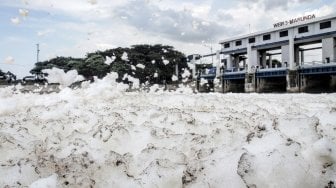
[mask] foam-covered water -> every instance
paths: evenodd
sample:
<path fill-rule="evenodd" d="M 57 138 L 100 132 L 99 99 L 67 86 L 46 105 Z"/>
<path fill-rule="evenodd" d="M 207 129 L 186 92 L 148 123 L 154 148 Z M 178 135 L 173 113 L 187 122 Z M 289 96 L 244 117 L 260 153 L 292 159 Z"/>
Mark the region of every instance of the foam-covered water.
<path fill-rule="evenodd" d="M 128 86 L 115 83 L 116 74 L 111 74 L 106 77 L 91 84 L 84 82 L 82 88 L 74 90 L 67 88 L 62 89 L 59 93 L 40 94 L 14 92 L 12 87 L 0 89 L 0 187 L 47 187 L 127 187 L 247 187 L 324 187 L 332 184 L 336 178 L 335 162 L 336 158 L 336 94 L 311 95 L 305 94 L 194 94 L 187 88 L 174 92 L 154 92 L 158 86 L 148 92 L 126 92 Z"/>

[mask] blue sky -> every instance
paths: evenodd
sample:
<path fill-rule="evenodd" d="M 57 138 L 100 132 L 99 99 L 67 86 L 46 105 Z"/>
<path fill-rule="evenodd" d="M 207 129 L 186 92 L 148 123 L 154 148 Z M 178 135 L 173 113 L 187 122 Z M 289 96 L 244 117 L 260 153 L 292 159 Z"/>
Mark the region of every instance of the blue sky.
<path fill-rule="evenodd" d="M 336 13 L 336 2 L 332 0 L 207 0 L 1 0 L 0 5 L 0 69 L 4 71 L 10 71 L 21 77 L 27 75 L 36 62 L 36 44 L 40 43 L 40 60 L 46 60 L 58 56 L 84 57 L 86 53 L 120 46 L 127 47 L 136 44 L 150 44 L 161 43 L 171 45 L 186 54 L 197 53 L 205 54 L 211 51 L 203 44 L 212 45 L 215 49 L 219 49 L 218 41 L 229 37 L 248 33 L 250 23 L 252 32 L 271 28 L 273 23 L 288 19 L 313 13 L 318 17 Z"/>

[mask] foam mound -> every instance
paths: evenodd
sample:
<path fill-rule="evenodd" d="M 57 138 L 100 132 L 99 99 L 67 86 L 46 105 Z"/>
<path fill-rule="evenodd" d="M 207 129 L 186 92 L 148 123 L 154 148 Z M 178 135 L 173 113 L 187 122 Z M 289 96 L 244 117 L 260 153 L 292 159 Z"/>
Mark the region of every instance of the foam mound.
<path fill-rule="evenodd" d="M 84 82 L 81 88 L 76 89 L 64 88 L 60 92 L 40 95 L 35 93 L 21 93 L 9 88 L 0 89 L 0 187 L 44 187 L 165 187 L 284 187 L 332 187 L 336 178 L 336 94 L 311 95 L 305 94 L 195 94 L 181 90 L 177 92 L 127 92 L 128 86 L 114 82 L 117 75 L 109 74 L 108 76 L 91 84 Z"/>

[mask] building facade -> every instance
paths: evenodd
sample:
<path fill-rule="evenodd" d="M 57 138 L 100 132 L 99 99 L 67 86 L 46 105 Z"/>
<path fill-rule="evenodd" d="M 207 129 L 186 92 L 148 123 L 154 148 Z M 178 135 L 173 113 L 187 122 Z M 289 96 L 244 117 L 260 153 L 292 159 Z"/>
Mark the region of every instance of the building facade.
<path fill-rule="evenodd" d="M 306 88 L 317 80 L 329 81 L 332 86 L 335 81 L 336 67 L 336 15 L 332 15 L 316 19 L 315 15 L 310 15 L 281 22 L 274 24 L 274 28 L 265 31 L 253 33 L 242 36 L 235 37 L 220 41 L 221 47 L 220 53 L 221 57 L 220 61 L 224 64 L 225 71 L 215 76 L 222 79 L 223 92 L 237 90 L 247 92 L 263 91 L 266 87 L 270 90 L 276 89 L 280 85 L 288 91 L 301 91 Z M 315 62 L 309 62 L 305 56 L 305 52 L 318 49 L 321 51 L 321 59 Z M 280 56 L 281 61 L 274 61 L 274 55 Z M 306 48 L 308 45 L 317 47 Z"/>
<path fill-rule="evenodd" d="M 229 68 L 236 66 L 240 59 L 239 60 L 240 55 L 247 54 L 247 66 L 248 72 L 251 72 L 253 68 L 258 66 L 262 68 L 266 68 L 266 51 L 269 50 L 280 49 L 281 51 L 282 62 L 281 63 L 282 67 L 286 66 L 293 70 L 305 60 L 302 57 L 300 63 L 300 56 L 304 57 L 304 51 L 300 51 L 300 45 L 304 45 L 318 43 L 322 43 L 322 58 L 321 62 L 334 62 L 336 57 L 335 58 L 336 50 L 335 46 L 336 26 L 336 15 L 331 16 L 323 17 L 295 23 L 281 27 L 277 27 L 266 31 L 254 33 L 242 36 L 220 41 L 222 47 L 221 52 L 225 57 L 226 67 Z"/>

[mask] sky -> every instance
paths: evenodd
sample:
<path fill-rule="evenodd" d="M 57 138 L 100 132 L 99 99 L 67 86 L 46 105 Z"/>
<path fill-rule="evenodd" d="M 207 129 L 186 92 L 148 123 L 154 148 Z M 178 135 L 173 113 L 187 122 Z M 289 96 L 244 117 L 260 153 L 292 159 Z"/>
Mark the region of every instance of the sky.
<path fill-rule="evenodd" d="M 37 61 L 36 52 L 36 43 L 40 46 L 39 60 L 43 61 L 59 56 L 85 57 L 86 53 L 118 47 L 129 47 L 136 44 L 160 44 L 171 45 L 185 54 L 209 54 L 212 48 L 214 52 L 220 49 L 218 42 L 231 37 L 264 30 L 273 27 L 273 23 L 314 13 L 318 17 L 324 16 L 336 13 L 336 0 L 331 0 L 0 0 L 0 70 L 5 71 L 11 71 L 20 78 L 27 75 Z"/>

